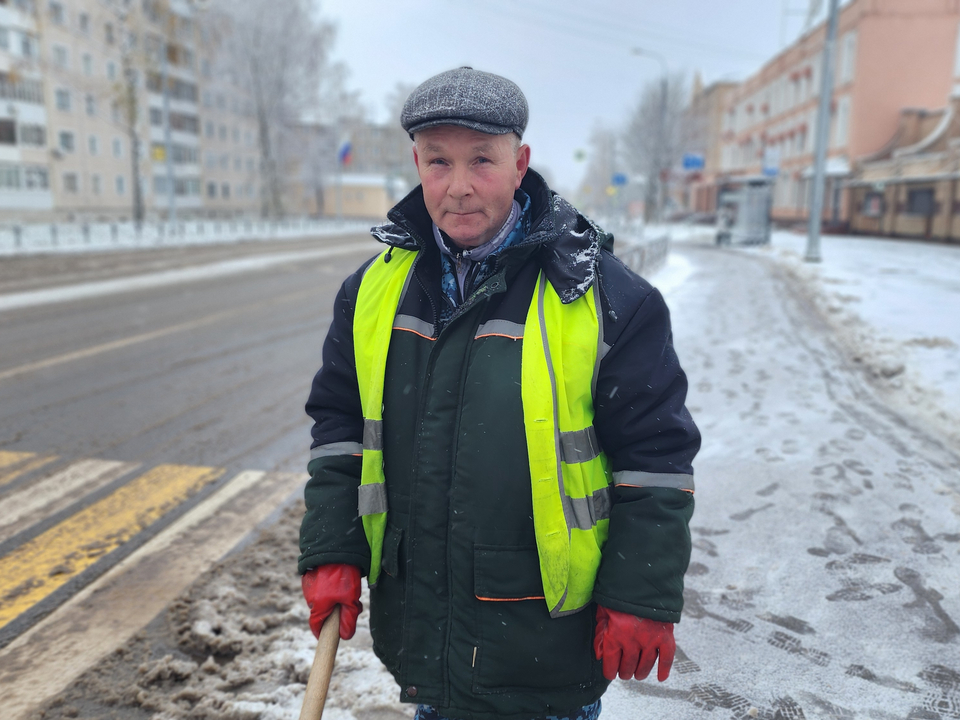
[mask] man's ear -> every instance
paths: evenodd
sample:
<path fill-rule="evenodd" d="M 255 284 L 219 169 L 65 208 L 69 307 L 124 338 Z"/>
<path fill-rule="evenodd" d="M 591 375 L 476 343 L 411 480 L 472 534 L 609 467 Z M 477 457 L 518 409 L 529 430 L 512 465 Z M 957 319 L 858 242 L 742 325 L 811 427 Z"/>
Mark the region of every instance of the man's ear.
<path fill-rule="evenodd" d="M 531 150 L 529 145 L 524 144 L 518 149 L 516 159 L 517 174 L 516 183 L 516 190 L 520 187 L 522 180 L 526 173 L 530 163 Z"/>
<path fill-rule="evenodd" d="M 415 143 L 412 146 L 413 154 L 413 158 L 415 166 L 419 169 L 419 165 L 417 147 Z"/>

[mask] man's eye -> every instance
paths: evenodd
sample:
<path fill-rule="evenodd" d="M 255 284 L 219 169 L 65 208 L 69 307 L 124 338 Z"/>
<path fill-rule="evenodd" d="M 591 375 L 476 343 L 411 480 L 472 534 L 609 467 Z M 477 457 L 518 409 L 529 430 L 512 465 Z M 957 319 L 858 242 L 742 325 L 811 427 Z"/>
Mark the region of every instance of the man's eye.
<path fill-rule="evenodd" d="M 436 158 L 438 159 L 433 159 L 429 161 L 429 164 L 438 165 L 446 164 L 444 160 L 442 159 Z"/>

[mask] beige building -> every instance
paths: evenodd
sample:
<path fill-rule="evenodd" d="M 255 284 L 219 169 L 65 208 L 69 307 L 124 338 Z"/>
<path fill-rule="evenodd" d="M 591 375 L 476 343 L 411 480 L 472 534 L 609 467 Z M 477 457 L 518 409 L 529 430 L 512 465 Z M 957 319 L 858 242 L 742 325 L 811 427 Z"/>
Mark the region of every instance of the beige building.
<path fill-rule="evenodd" d="M 383 220 L 390 208 L 406 195 L 410 188 L 407 182 L 403 179 L 382 174 L 345 174 L 339 177 L 335 176 L 326 180 L 323 193 L 324 207 L 324 215 L 329 217 L 364 218 L 378 222 Z"/>
<path fill-rule="evenodd" d="M 46 217 L 51 213 L 54 205 L 51 183 L 48 144 L 50 133 L 42 70 L 39 63 L 40 45 L 38 27 L 31 2 L 8 0 L 0 3 L 0 217 L 13 213 L 25 218 Z"/>
<path fill-rule="evenodd" d="M 114 220 L 132 220 L 138 183 L 146 219 L 168 217 L 172 198 L 178 218 L 259 213 L 261 188 L 258 145 L 251 103 L 235 78 L 211 72 L 210 46 L 189 2 L 134 2 L 127 17 L 120 19 L 107 3 L 94 0 L 0 0 L 0 222 Z M 130 96 L 135 98 L 136 115 L 128 113 Z M 169 122 L 169 154 L 165 123 Z M 165 112 L 164 89 L 169 103 Z"/>
<path fill-rule="evenodd" d="M 960 94 L 956 91 L 946 107 L 935 110 L 906 109 L 901 114 L 899 127 L 882 150 L 865 160 L 859 165 L 856 178 L 849 183 L 851 211 L 850 229 L 857 232 L 960 242 Z"/>
<path fill-rule="evenodd" d="M 687 173 L 684 179 L 684 207 L 695 212 L 711 212 L 716 210 L 717 178 L 721 168 L 722 137 L 725 113 L 738 84 L 734 82 L 717 82 L 705 87 L 700 86 L 699 79 L 694 86 L 692 97 L 684 118 L 684 152 L 701 156 L 703 160 L 703 169 Z"/>
<path fill-rule="evenodd" d="M 845 188 L 858 162 L 880 151 L 897 131 L 903 107 L 938 107 L 952 90 L 960 21 L 960 4 L 955 0 L 851 0 L 840 11 L 828 155 L 824 218 L 841 226 L 849 220 L 849 194 Z M 718 188 L 733 187 L 750 180 L 768 177 L 773 184 L 773 218 L 783 221 L 806 219 L 808 211 L 818 97 L 826 29 L 823 23 L 803 35 L 740 85 L 731 97 L 724 116 Z"/>

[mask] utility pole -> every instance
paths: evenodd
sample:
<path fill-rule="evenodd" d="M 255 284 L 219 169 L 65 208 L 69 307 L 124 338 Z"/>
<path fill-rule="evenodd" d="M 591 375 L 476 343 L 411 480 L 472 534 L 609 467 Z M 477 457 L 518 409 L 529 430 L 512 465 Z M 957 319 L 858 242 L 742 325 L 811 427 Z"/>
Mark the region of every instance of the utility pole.
<path fill-rule="evenodd" d="M 826 157 L 831 125 L 831 109 L 834 80 L 834 62 L 838 17 L 838 8 L 839 0 L 830 0 L 826 39 L 823 54 L 821 85 L 815 139 L 815 158 L 813 182 L 813 194 L 809 217 L 807 246 L 805 260 L 809 262 L 821 262 L 820 241 L 824 194 Z"/>

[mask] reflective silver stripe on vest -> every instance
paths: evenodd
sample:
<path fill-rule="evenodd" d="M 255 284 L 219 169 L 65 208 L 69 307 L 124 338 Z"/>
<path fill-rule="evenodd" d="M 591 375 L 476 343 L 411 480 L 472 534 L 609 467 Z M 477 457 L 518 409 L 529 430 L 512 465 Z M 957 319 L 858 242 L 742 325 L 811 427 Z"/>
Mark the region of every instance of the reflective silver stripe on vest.
<path fill-rule="evenodd" d="M 592 496 L 583 498 L 566 498 L 569 502 L 575 522 L 574 527 L 583 530 L 591 530 L 598 521 L 609 518 L 611 506 L 610 488 L 602 488 L 594 492 Z"/>
<path fill-rule="evenodd" d="M 599 356 L 601 360 L 608 354 L 611 349 L 612 351 L 612 346 L 604 342 L 605 343 L 601 343 Z"/>
<path fill-rule="evenodd" d="M 476 338 L 487 335 L 498 335 L 516 339 L 522 339 L 524 334 L 524 325 L 517 323 L 501 319 L 493 319 L 482 324 L 477 328 Z"/>
<path fill-rule="evenodd" d="M 382 425 L 382 421 L 364 418 L 363 441 L 362 448 L 370 450 L 383 450 Z"/>
<path fill-rule="evenodd" d="M 311 460 L 323 457 L 343 455 L 358 455 L 362 454 L 362 444 L 354 442 L 338 442 L 315 447 L 311 451 L 310 458 Z"/>
<path fill-rule="evenodd" d="M 385 483 L 373 483 L 359 486 L 359 491 L 358 514 L 361 516 L 387 512 L 387 493 Z"/>
<path fill-rule="evenodd" d="M 434 333 L 434 325 L 413 316 L 407 315 L 397 315 L 395 318 L 393 328 L 396 329 L 411 331 L 431 339 L 433 339 Z"/>
<path fill-rule="evenodd" d="M 617 471 L 613 473 L 614 485 L 627 485 L 641 487 L 660 487 L 673 488 L 681 490 L 694 491 L 694 478 L 693 474 L 671 473 L 655 473 L 640 471 Z"/>
<path fill-rule="evenodd" d="M 561 432 L 560 442 L 563 461 L 568 464 L 583 463 L 598 457 L 601 451 L 593 425 L 578 431 Z"/>

